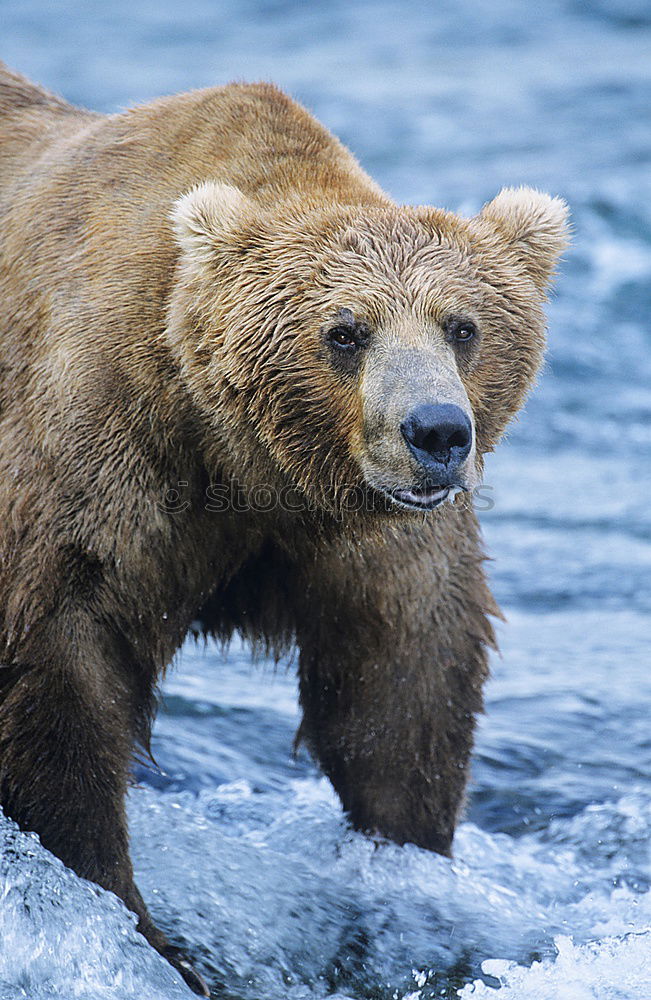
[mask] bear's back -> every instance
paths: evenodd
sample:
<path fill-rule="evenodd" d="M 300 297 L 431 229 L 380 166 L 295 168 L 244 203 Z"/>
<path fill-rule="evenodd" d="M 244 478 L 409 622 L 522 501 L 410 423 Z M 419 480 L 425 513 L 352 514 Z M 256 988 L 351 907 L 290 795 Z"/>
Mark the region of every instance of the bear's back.
<path fill-rule="evenodd" d="M 232 184 L 256 199 L 262 210 L 289 200 L 306 204 L 386 204 L 388 199 L 345 147 L 307 111 L 271 84 L 233 84 L 166 97 L 118 114 L 106 116 L 77 109 L 0 65 L 0 257 L 10 264 L 12 292 L 22 270 L 22 286 L 52 287 L 52 272 L 64 266 L 69 293 L 89 304 L 88 292 L 100 286 L 118 289 L 141 309 L 153 295 L 157 308 L 167 291 L 177 253 L 169 217 L 175 201 L 195 185 L 210 179 Z"/>
<path fill-rule="evenodd" d="M 29 365 L 28 354 L 49 328 L 62 352 L 78 355 L 80 350 L 108 350 L 125 360 L 161 332 L 178 253 L 169 216 L 175 201 L 193 186 L 210 179 L 230 183 L 256 199 L 262 211 L 290 200 L 309 204 L 386 204 L 388 199 L 359 166 L 353 155 L 303 108 L 271 84 L 233 84 L 168 97 L 110 116 L 79 110 L 0 65 L 0 165 L 0 364 L 9 352 Z"/>
<path fill-rule="evenodd" d="M 27 169 L 53 136 L 74 133 L 82 122 L 99 116 L 77 108 L 9 69 L 4 63 L 0 62 L 0 194 L 20 174 L 21 166 Z"/>

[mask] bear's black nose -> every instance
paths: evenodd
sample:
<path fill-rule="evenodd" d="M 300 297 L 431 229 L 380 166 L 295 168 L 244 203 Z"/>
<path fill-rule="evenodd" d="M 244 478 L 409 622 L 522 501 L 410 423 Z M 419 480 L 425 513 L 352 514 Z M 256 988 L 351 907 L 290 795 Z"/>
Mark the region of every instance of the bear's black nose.
<path fill-rule="evenodd" d="M 468 417 L 459 406 L 452 404 L 421 404 L 411 411 L 401 425 L 401 431 L 408 445 L 421 464 L 431 471 L 433 465 L 444 466 L 447 472 L 459 468 L 470 452 L 472 441 L 472 426 Z"/>

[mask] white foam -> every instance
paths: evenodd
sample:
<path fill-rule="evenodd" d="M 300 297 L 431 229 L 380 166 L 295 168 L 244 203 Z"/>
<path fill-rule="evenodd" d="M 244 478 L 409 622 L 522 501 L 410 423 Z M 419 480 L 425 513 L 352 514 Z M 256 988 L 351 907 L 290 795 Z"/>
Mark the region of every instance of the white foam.
<path fill-rule="evenodd" d="M 483 973 L 500 981 L 500 990 L 496 990 L 479 979 L 457 992 L 461 1000 L 648 1000 L 651 996 L 651 926 L 647 930 L 631 933 L 622 938 L 612 937 L 576 946 L 568 935 L 555 937 L 556 958 L 534 963 L 528 968 L 503 960 L 488 960 L 482 963 Z"/>

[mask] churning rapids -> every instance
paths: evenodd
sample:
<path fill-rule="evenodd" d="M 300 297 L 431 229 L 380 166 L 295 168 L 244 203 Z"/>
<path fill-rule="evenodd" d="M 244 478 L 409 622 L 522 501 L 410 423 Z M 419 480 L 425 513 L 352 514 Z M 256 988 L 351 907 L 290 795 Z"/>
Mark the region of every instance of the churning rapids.
<path fill-rule="evenodd" d="M 534 5 L 519 0 L 312 4 L 197 0 L 111 3 L 3 2 L 0 58 L 76 102 L 107 110 L 163 93 L 242 78 L 275 80 L 303 101 L 355 151 L 366 168 L 400 201 L 434 203 L 472 214 L 504 184 L 529 183 L 568 198 L 576 235 L 550 308 L 550 361 L 525 414 L 488 465 L 480 506 L 495 591 L 506 613 L 476 750 L 469 803 L 452 862 L 407 845 L 376 844 L 349 830 L 333 792 L 305 756 L 290 757 L 297 715 L 293 670 L 251 665 L 247 650 L 235 642 L 227 653 L 188 641 L 166 683 L 153 746 L 161 771 L 140 769 L 129 807 L 137 880 L 155 918 L 180 945 L 187 941 L 217 996 L 250 1000 L 490 998 L 513 1000 L 649 1000 L 651 993 L 651 683 L 649 635 L 651 583 L 651 13 L 645 0 L 556 0 Z M 0 1000 L 170 1000 L 191 996 L 178 977 L 135 932 L 133 919 L 116 898 L 77 878 L 7 820 L 0 820 Z"/>

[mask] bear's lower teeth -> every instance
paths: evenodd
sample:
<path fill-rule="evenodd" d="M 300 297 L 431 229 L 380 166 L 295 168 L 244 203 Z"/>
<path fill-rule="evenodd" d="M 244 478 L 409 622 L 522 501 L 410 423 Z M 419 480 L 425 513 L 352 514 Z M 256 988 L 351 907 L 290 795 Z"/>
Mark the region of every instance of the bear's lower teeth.
<path fill-rule="evenodd" d="M 428 506 L 444 500 L 450 491 L 450 487 L 443 487 L 436 490 L 422 491 L 416 489 L 412 490 L 395 490 L 393 494 L 394 498 L 403 504 L 418 507 Z"/>

